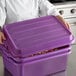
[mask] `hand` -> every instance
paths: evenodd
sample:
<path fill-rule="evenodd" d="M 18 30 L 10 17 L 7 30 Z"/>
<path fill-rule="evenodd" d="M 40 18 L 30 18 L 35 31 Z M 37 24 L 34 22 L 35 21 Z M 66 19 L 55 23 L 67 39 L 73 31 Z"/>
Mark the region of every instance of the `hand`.
<path fill-rule="evenodd" d="M 3 41 L 6 40 L 6 39 L 3 32 L 0 31 L 0 44 L 3 44 Z"/>
<path fill-rule="evenodd" d="M 66 24 L 66 25 L 68 29 L 70 29 L 70 25 L 67 21 Z"/>
<path fill-rule="evenodd" d="M 62 22 L 68 29 L 70 29 L 70 25 L 66 20 L 65 22 L 64 18 L 59 15 L 55 17 Z"/>

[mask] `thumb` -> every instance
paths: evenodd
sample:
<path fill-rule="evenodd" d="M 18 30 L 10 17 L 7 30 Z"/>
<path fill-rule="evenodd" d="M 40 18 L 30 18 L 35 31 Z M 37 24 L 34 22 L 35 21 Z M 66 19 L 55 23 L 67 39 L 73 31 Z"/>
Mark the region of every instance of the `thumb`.
<path fill-rule="evenodd" d="M 2 39 L 5 40 L 6 40 L 6 38 L 4 34 L 2 34 Z"/>
<path fill-rule="evenodd" d="M 0 44 L 3 44 L 1 35 L 0 38 Z"/>

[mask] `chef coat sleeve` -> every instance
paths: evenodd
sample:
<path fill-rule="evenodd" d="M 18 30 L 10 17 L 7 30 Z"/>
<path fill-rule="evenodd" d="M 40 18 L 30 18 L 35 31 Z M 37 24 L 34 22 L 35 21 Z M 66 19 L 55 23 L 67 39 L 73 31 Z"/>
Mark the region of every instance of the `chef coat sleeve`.
<path fill-rule="evenodd" d="M 39 0 L 39 14 L 40 16 L 53 15 L 55 16 L 59 15 L 59 14 L 55 6 L 47 0 Z"/>
<path fill-rule="evenodd" d="M 0 0 L 0 25 L 2 28 L 5 23 L 6 18 L 5 5 L 5 0 Z"/>

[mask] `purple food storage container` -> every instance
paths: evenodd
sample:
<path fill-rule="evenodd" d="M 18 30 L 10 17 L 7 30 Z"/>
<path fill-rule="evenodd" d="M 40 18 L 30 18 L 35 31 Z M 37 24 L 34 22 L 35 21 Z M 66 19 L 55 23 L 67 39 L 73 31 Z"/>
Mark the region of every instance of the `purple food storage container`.
<path fill-rule="evenodd" d="M 60 76 L 66 76 L 64 71 L 68 68 L 67 67 L 68 56 L 70 53 L 71 48 L 71 44 L 74 39 L 71 33 L 65 26 L 62 22 L 59 21 L 56 17 L 52 16 L 46 16 L 44 17 L 39 18 L 23 21 L 14 23 L 6 25 L 3 27 L 3 31 L 6 37 L 6 41 L 5 41 L 3 46 L 0 46 L 0 49 L 2 53 L 4 65 L 5 71 L 5 76 Z"/>
<path fill-rule="evenodd" d="M 14 57 L 26 57 L 32 55 L 30 54 L 34 54 L 42 51 L 51 49 L 56 48 L 61 46 L 70 45 L 73 39 L 71 32 L 67 29 L 65 25 L 60 22 L 55 16 L 47 16 L 39 18 L 23 21 L 14 23 L 6 25 L 3 28 L 3 30 L 6 36 L 7 41 L 6 39 L 4 47 L 5 46 L 7 48 L 7 52 L 12 53 L 10 54 Z"/>
<path fill-rule="evenodd" d="M 52 74 L 46 75 L 47 76 L 67 76 L 67 71 L 64 70 L 64 71 L 57 72 Z M 12 75 L 5 67 L 4 72 L 4 76 L 12 76 Z"/>
<path fill-rule="evenodd" d="M 22 58 L 22 61 L 21 58 L 20 59 L 21 61 L 19 61 L 15 59 L 13 58 L 15 57 L 12 57 L 7 53 L 5 48 L 3 47 L 2 46 L 3 58 L 4 66 L 5 70 L 4 74 L 6 74 L 3 76 L 59 76 L 57 75 L 64 76 L 68 76 L 62 71 L 66 71 L 67 67 L 67 65 L 68 55 L 69 55 L 71 51 L 70 52 L 70 47 L 69 47 L 62 49 L 61 49 L 57 51 L 48 53 L 43 55 L 43 57 L 41 57 L 41 55 L 34 57 L 26 58 Z"/>

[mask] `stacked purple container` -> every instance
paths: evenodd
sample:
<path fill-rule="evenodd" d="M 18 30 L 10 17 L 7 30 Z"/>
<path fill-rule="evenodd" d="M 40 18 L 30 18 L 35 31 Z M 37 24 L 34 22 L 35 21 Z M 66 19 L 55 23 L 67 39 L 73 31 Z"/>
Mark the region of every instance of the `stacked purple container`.
<path fill-rule="evenodd" d="M 43 17 L 29 20 L 25 21 L 18 22 L 11 24 L 5 25 L 3 29 L 3 30 L 5 34 L 7 39 L 4 43 L 4 46 L 1 46 L 0 48 L 2 51 L 4 64 L 5 70 L 5 76 L 59 76 L 59 75 L 62 71 L 62 76 L 64 75 L 67 65 L 68 54 L 70 53 L 70 47 L 71 43 L 73 40 L 72 34 L 71 33 L 56 17 L 52 16 L 45 16 L 47 17 Z M 57 49 L 56 51 L 45 53 L 41 53 L 42 51 L 46 51 L 51 49 Z M 40 53 L 42 54 L 39 54 Z"/>

